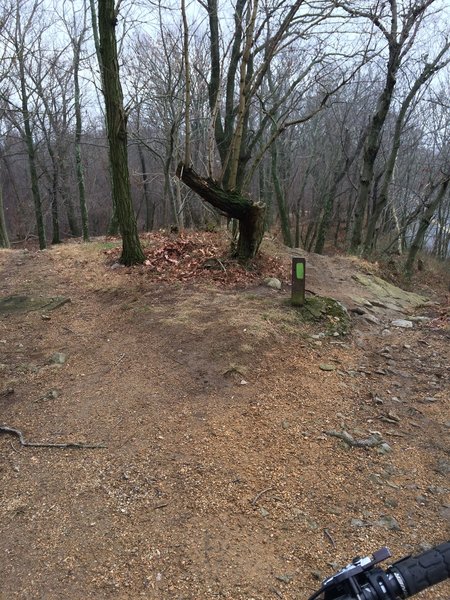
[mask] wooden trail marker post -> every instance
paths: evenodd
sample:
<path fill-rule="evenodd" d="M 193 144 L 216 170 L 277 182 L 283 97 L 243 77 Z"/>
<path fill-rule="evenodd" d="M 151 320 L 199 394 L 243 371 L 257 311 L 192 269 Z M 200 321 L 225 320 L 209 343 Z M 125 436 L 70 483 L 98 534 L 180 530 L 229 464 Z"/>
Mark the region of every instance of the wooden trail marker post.
<path fill-rule="evenodd" d="M 305 302 L 305 258 L 295 258 L 295 256 L 292 260 L 292 288 L 291 303 L 296 306 L 303 306 Z"/>

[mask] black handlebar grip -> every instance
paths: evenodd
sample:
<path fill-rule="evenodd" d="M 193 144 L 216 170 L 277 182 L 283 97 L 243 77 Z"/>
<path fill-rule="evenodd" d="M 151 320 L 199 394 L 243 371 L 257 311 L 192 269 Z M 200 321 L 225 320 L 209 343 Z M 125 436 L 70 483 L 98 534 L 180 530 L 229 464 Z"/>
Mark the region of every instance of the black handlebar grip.
<path fill-rule="evenodd" d="M 389 570 L 396 571 L 400 574 L 404 582 L 409 596 L 411 596 L 450 577 L 450 541 L 442 544 L 416 557 L 407 557 L 393 564 Z"/>

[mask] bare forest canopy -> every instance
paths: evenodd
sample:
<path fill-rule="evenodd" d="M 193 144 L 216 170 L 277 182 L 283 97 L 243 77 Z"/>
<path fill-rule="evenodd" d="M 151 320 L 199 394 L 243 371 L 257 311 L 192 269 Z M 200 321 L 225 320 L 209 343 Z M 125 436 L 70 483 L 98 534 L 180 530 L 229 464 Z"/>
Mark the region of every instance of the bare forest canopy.
<path fill-rule="evenodd" d="M 286 245 L 320 253 L 332 246 L 368 256 L 382 252 L 408 253 L 407 270 L 411 271 L 417 251 L 425 249 L 446 260 L 450 253 L 450 129 L 449 4 L 444 0 L 365 1 L 241 0 L 186 0 L 162 2 L 151 0 L 69 0 L 3 0 L 0 13 L 0 247 L 37 236 L 41 247 L 68 237 L 88 237 L 120 232 L 125 239 L 134 225 L 121 212 L 121 199 L 129 188 L 138 232 L 174 226 L 213 229 L 233 218 L 236 224 L 236 252 L 242 259 L 255 256 L 264 230 L 276 228 Z M 127 173 L 116 166 L 113 149 L 122 144 Z M 110 100 L 117 91 L 115 113 Z"/>

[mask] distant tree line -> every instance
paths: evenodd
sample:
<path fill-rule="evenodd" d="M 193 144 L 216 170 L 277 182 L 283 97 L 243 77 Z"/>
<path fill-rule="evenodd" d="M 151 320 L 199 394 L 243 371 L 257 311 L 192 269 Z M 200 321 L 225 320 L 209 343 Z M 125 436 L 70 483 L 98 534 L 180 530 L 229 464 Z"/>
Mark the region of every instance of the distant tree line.
<path fill-rule="evenodd" d="M 237 0 L 233 3 L 215 0 L 169 2 L 94 0 L 67 0 L 50 5 L 47 0 L 6 0 L 0 10 L 0 247 L 36 235 L 41 249 L 71 236 L 82 238 L 120 232 L 125 239 L 133 231 L 149 231 L 163 227 L 216 228 L 227 218 L 234 230 L 234 251 L 243 261 L 255 256 L 265 230 L 276 230 L 285 244 L 320 253 L 336 248 L 369 257 L 387 252 L 406 253 L 406 270 L 411 273 L 417 252 L 425 248 L 442 260 L 450 256 L 450 115 L 448 93 L 450 86 L 450 43 L 445 24 L 449 22 L 450 10 L 445 0 L 371 1 Z M 123 260 L 129 264 L 143 260 L 136 235 Z"/>

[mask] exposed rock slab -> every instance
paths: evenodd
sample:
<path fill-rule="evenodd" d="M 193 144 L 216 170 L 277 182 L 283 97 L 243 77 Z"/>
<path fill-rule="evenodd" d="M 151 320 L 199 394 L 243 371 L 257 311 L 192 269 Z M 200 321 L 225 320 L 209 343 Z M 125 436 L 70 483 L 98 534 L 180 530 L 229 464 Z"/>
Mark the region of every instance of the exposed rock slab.
<path fill-rule="evenodd" d="M 374 275 L 367 275 L 358 273 L 353 275 L 353 279 L 363 285 L 376 299 L 381 305 L 391 309 L 397 307 L 402 310 L 411 310 L 423 305 L 427 302 L 427 298 L 421 295 L 411 292 L 406 291 Z"/>

